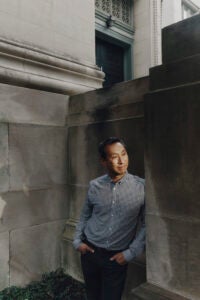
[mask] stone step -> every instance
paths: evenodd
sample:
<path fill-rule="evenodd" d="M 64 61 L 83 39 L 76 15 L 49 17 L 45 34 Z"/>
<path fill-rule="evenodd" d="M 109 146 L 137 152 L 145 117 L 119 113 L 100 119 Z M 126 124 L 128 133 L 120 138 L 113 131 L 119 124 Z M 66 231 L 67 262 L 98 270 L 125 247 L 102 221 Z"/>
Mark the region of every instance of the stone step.
<path fill-rule="evenodd" d="M 199 14 L 192 17 L 172 25 L 165 27 L 162 31 L 162 43 L 163 63 L 165 64 L 174 61 L 182 59 L 189 56 L 195 55 L 200 53 L 200 14 Z"/>
<path fill-rule="evenodd" d="M 129 300 L 189 300 L 189 299 L 179 295 L 173 293 L 163 289 L 151 284 L 147 283 L 144 284 L 139 286 L 139 287 L 132 291 L 132 295 L 127 299 Z"/>
<path fill-rule="evenodd" d="M 150 69 L 150 90 L 154 90 L 181 85 L 190 83 L 198 81 L 200 81 L 200 54 L 199 54 L 177 61 L 162 65 L 155 67 Z"/>

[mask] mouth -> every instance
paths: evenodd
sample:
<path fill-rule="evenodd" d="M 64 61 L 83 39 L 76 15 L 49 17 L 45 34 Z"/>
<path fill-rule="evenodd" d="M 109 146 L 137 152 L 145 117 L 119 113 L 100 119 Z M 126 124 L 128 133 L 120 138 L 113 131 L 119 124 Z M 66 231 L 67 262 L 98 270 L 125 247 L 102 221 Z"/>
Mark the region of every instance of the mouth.
<path fill-rule="evenodd" d="M 128 166 L 124 165 L 122 166 L 118 166 L 119 169 L 124 169 Z"/>

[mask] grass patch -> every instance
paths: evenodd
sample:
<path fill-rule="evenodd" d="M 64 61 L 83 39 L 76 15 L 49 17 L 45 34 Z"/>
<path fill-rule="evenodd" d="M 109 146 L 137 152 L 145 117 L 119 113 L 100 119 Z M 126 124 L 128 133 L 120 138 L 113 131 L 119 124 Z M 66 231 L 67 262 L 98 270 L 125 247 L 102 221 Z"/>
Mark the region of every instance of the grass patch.
<path fill-rule="evenodd" d="M 0 292 L 0 300 L 81 300 L 85 299 L 85 290 L 83 284 L 75 280 L 71 277 L 65 274 L 61 268 L 59 270 L 42 275 L 41 281 L 32 282 L 24 288 L 20 287 L 13 286 L 5 289 Z"/>

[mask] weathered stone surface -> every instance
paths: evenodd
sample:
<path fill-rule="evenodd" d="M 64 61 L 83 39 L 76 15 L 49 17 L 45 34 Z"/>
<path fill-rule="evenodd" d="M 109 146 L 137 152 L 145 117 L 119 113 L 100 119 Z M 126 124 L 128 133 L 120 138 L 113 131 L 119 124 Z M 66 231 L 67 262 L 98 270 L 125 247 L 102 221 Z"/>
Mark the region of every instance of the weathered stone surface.
<path fill-rule="evenodd" d="M 147 136 L 146 145 L 146 167 L 147 187 L 148 194 L 151 201 L 147 201 L 147 207 L 149 212 L 154 213 L 168 214 L 186 218 L 191 217 L 198 219 L 200 214 L 200 205 L 198 200 L 200 192 L 199 178 L 200 176 L 200 159 L 199 155 L 200 147 L 200 143 L 199 139 L 200 133 L 200 124 L 199 120 L 200 110 L 200 83 L 158 92 L 151 94 L 146 97 L 146 130 Z"/>
<path fill-rule="evenodd" d="M 171 62 L 171 63 L 155 67 L 151 69 L 150 70 L 150 90 L 162 89 L 163 88 L 180 85 L 182 84 L 189 83 L 200 80 L 200 54 L 195 55 L 176 62 Z"/>
<path fill-rule="evenodd" d="M 4 289 L 5 288 L 9 285 L 9 232 L 3 232 L 5 233 L 0 233 L 0 264 L 1 268 L 0 275 L 0 290 Z"/>
<path fill-rule="evenodd" d="M 29 126 L 15 125 L 10 125 L 9 141 L 10 149 L 10 178 L 11 190 L 18 190 L 30 188 L 37 188 L 48 187 L 57 184 L 66 184 L 66 168 L 67 138 L 67 129 L 58 127 Z"/>
<path fill-rule="evenodd" d="M 62 265 L 67 274 L 80 281 L 83 281 L 83 276 L 81 268 L 80 259 L 80 254 L 76 251 L 74 249 L 72 245 L 72 241 L 64 239 L 62 242 Z"/>
<path fill-rule="evenodd" d="M 179 295 L 172 293 L 171 292 L 158 287 L 159 286 L 152 285 L 148 283 L 144 283 L 135 289 L 134 288 L 128 299 L 129 300 L 172 300 L 191 300 L 191 299 L 183 297 Z"/>
<path fill-rule="evenodd" d="M 164 28 L 162 32 L 163 37 L 162 42 L 162 46 L 163 64 L 168 63 L 172 61 L 179 60 L 189 56 L 195 55 L 200 53 L 199 33 L 200 31 L 200 14 L 197 15 L 177 23 Z"/>
<path fill-rule="evenodd" d="M 143 177 L 143 149 L 144 145 L 143 132 L 143 118 L 132 118 L 134 119 L 121 120 L 113 122 L 108 122 L 92 124 L 85 126 L 78 126 L 69 128 L 69 183 L 76 184 L 87 185 L 90 180 L 104 173 L 99 161 L 98 150 L 98 143 L 109 136 L 118 136 L 124 138 L 130 154 L 130 171 Z M 74 150 L 78 148 L 78 152 Z"/>
<path fill-rule="evenodd" d="M 65 124 L 67 111 L 68 97 L 63 95 L 25 88 L 13 86 L 5 84 L 0 84 L 0 122 L 17 123 L 35 124 L 46 125 L 55 125 L 64 126 Z"/>
<path fill-rule="evenodd" d="M 58 186 L 53 189 L 35 190 L 27 190 L 23 192 L 11 192 L 0 195 L 6 204 L 4 211 L 2 215 L 0 231 L 3 231 L 26 227 L 61 219 L 66 219 L 69 214 L 69 201 L 67 195 L 67 190 L 65 186 Z"/>
<path fill-rule="evenodd" d="M 65 222 L 63 221 L 57 221 L 27 228 L 12 231 L 10 235 L 10 285 L 25 285 L 31 281 L 40 279 L 42 274 L 45 272 L 49 272 L 58 268 L 61 267 L 61 240 Z"/>
<path fill-rule="evenodd" d="M 126 283 L 125 287 L 123 300 L 128 300 L 131 294 L 132 289 L 133 289 L 143 283 L 146 282 L 146 266 L 145 264 L 137 263 L 131 262 L 133 263 L 129 263 L 127 276 Z"/>
<path fill-rule="evenodd" d="M 9 188 L 9 175 L 8 156 L 8 125 L 0 123 L 0 192 L 4 192 L 8 190 Z"/>
<path fill-rule="evenodd" d="M 94 6 L 90 0 L 86 0 L 83 5 L 82 0 L 77 0 L 72 6 L 70 2 L 62 1 L 58 3 L 57 0 L 48 1 L 37 0 L 37 7 L 32 3 L 25 1 L 22 6 L 20 0 L 16 0 L 15 4 L 6 2 L 3 2 L 0 11 L 0 20 L 1 34 L 2 38 L 12 41 L 22 41 L 27 48 L 33 47 L 42 51 L 40 52 L 48 51 L 57 56 L 62 56 L 70 58 L 72 61 L 77 60 L 83 62 L 95 63 L 95 54 L 92 47 L 95 43 L 95 37 L 93 33 L 94 27 L 94 18 L 93 14 L 94 10 Z M 74 22 L 75 18 L 79 22 Z"/>
<path fill-rule="evenodd" d="M 80 213 L 84 202 L 86 198 L 88 187 L 88 185 L 84 186 L 76 185 L 70 185 L 68 186 L 69 192 L 69 199 L 70 203 L 69 210 L 69 214 L 71 219 L 75 219 L 75 220 L 79 219 Z"/>
<path fill-rule="evenodd" d="M 167 299 L 179 299 L 176 294 L 180 295 L 180 299 L 187 299 L 198 300 L 200 293 L 199 283 L 200 265 L 200 243 L 199 239 L 200 223 L 200 208 L 199 201 L 200 187 L 199 183 L 200 171 L 200 157 L 199 159 L 200 145 L 199 139 L 200 133 L 200 123 L 199 119 L 200 111 L 200 86 L 199 82 L 194 83 L 150 93 L 145 98 L 146 143 L 145 160 L 146 189 L 147 201 L 147 276 L 148 282 L 160 287 L 171 293 L 169 296 L 163 292 L 162 297 L 148 298 L 149 292 L 143 289 L 139 291 L 147 296 L 135 299 Z"/>
<path fill-rule="evenodd" d="M 95 40 L 94 3 L 90 0 L 76 0 L 71 6 L 71 2 L 53 0 L 49 1 L 37 0 L 36 7 L 33 3 L 26 1 L 21 5 L 21 0 L 16 0 L 15 4 L 8 1 L 2 3 L 0 10 L 0 26 L 1 30 L 0 53 L 1 66 L 0 71 L 1 82 L 61 93 L 69 95 L 86 92 L 86 91 L 102 87 L 102 83 L 104 74 L 95 64 Z M 73 21 L 78 19 L 78 23 Z"/>
<path fill-rule="evenodd" d="M 199 281 L 200 267 L 199 233 L 200 229 L 200 223 L 199 221 L 187 218 L 181 219 L 175 216 L 164 216 L 150 215 L 148 214 L 146 218 L 147 220 L 148 235 L 147 242 L 147 274 L 148 282 L 155 284 L 165 289 L 183 296 L 187 298 L 196 300 L 199 299 L 200 291 Z"/>
<path fill-rule="evenodd" d="M 143 78 L 132 81 L 129 81 L 117 84 L 105 89 L 101 89 L 83 94 L 77 95 L 70 98 L 69 107 L 69 125 L 77 125 L 89 123 L 94 122 L 100 122 L 106 120 L 126 119 L 130 117 L 132 118 L 134 117 L 143 116 L 144 111 L 143 108 L 143 96 L 148 90 L 149 81 L 148 78 Z"/>

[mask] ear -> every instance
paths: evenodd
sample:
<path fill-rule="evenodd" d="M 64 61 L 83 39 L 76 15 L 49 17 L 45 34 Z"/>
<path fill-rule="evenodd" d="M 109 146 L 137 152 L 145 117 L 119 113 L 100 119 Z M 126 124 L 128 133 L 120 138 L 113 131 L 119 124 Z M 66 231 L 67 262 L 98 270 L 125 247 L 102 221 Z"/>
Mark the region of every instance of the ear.
<path fill-rule="evenodd" d="M 100 162 L 103 167 L 106 167 L 106 159 L 102 158 L 100 158 Z"/>

